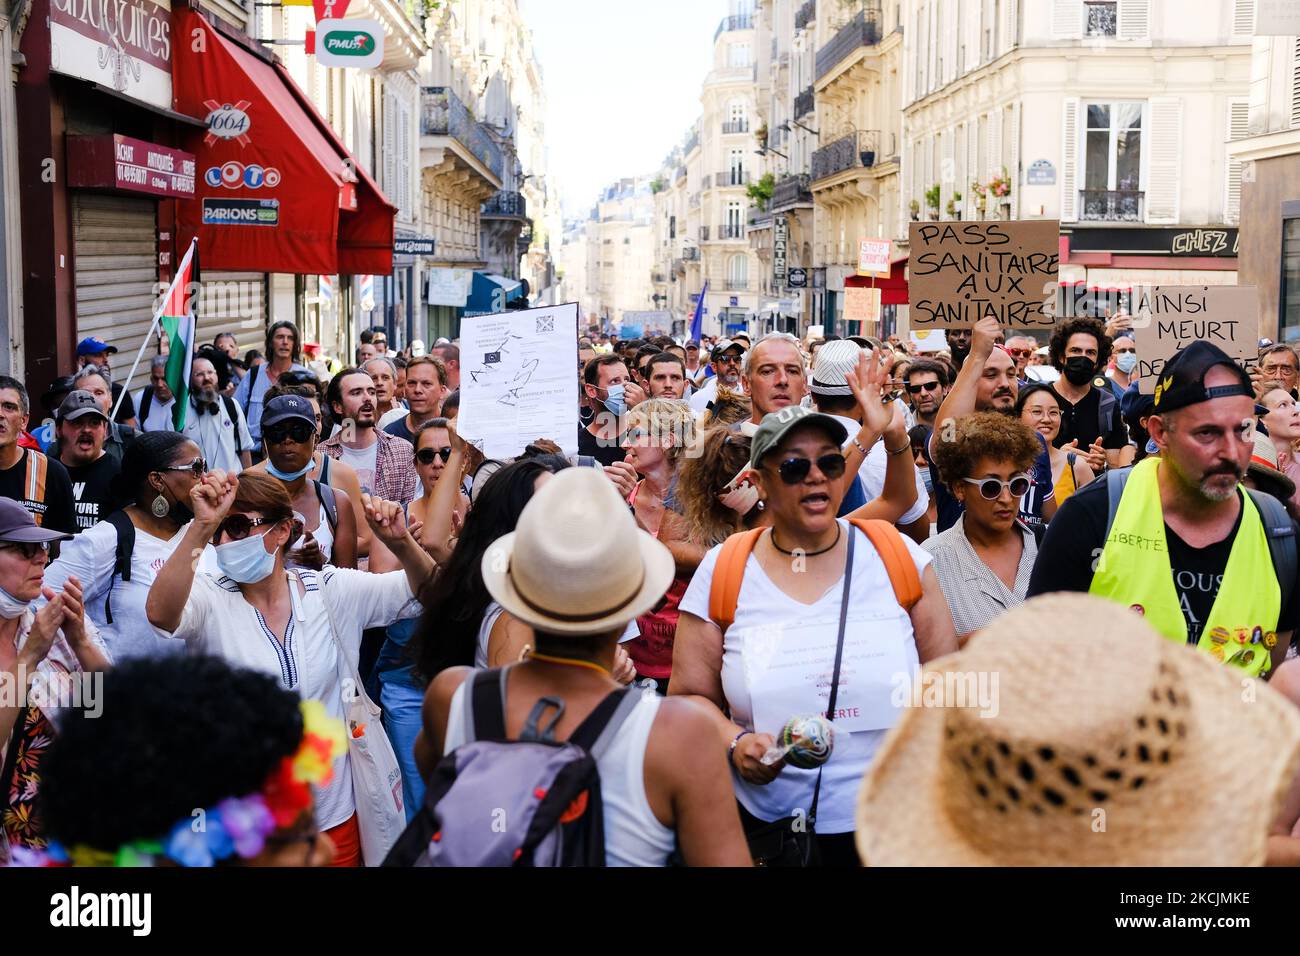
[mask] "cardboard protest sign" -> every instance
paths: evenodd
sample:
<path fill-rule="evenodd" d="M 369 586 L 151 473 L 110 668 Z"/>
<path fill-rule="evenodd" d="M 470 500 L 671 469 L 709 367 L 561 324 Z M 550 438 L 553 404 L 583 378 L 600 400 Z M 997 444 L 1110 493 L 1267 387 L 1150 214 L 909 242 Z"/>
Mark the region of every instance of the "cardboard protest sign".
<path fill-rule="evenodd" d="M 1138 355 L 1137 375 L 1140 393 L 1153 395 L 1156 382 L 1167 362 L 1185 346 L 1196 340 L 1203 340 L 1218 346 L 1249 373 L 1258 363 L 1258 296 L 1256 287 L 1222 286 L 1152 286 L 1134 290 L 1132 327 Z"/>
<path fill-rule="evenodd" d="M 909 267 L 910 324 L 912 328 L 970 328 L 981 319 L 992 315 L 1006 329 L 1049 328 L 1054 325 L 1059 265 L 1059 223 L 1054 220 L 911 223 Z"/>
<path fill-rule="evenodd" d="M 857 274 L 861 276 L 874 276 L 878 278 L 888 278 L 891 270 L 892 240 L 888 239 L 875 239 L 863 238 L 859 240 Z"/>
<path fill-rule="evenodd" d="M 881 315 L 881 290 L 877 288 L 857 287 L 845 288 L 843 319 L 847 322 L 859 322 L 860 335 L 874 334 L 877 330 Z"/>

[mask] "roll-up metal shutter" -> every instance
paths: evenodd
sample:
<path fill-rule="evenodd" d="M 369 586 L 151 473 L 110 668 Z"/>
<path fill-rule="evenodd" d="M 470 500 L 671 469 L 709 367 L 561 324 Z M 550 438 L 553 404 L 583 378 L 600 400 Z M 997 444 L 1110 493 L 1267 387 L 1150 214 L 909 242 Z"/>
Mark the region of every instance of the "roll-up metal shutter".
<path fill-rule="evenodd" d="M 111 367 L 115 380 L 122 383 L 151 324 L 158 291 L 156 200 L 85 193 L 75 193 L 72 199 L 77 340 L 93 335 L 120 349 L 112 358 Z M 131 391 L 148 384 L 149 357 L 157 352 L 148 349 L 131 382 L 123 382 Z"/>
<path fill-rule="evenodd" d="M 249 349 L 264 350 L 267 319 L 266 274 L 253 272 L 221 272 L 202 269 L 202 261 L 200 257 L 200 292 L 196 302 L 198 330 L 197 344 L 211 344 L 219 333 L 229 332 L 235 335 L 241 355 Z"/>

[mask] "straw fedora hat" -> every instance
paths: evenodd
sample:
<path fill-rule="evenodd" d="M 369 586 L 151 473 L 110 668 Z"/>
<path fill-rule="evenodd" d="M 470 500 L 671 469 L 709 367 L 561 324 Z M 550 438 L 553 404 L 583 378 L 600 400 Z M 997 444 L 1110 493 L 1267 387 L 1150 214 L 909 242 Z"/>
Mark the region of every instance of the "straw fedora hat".
<path fill-rule="evenodd" d="M 571 635 L 595 634 L 620 628 L 657 605 L 674 578 L 675 562 L 666 546 L 638 528 L 628 506 L 600 469 L 575 467 L 559 471 L 537 491 L 521 513 L 516 530 L 495 541 L 484 554 L 481 573 L 490 595 L 510 614 L 538 630 Z"/>
<path fill-rule="evenodd" d="M 1091 865 L 1230 866 L 1263 864 L 1268 831 L 1300 766 L 1300 710 L 1261 681 L 1243 682 L 1239 673 L 1158 635 L 1139 617 L 1121 605 L 1080 594 L 1053 594 L 1032 599 L 1001 617 L 960 651 L 926 667 L 923 687 L 951 686 L 946 706 L 909 706 L 885 740 L 863 782 L 857 813 L 857 848 L 868 865 Z M 983 674 L 994 693 L 994 707 L 964 706 L 956 689 Z"/>

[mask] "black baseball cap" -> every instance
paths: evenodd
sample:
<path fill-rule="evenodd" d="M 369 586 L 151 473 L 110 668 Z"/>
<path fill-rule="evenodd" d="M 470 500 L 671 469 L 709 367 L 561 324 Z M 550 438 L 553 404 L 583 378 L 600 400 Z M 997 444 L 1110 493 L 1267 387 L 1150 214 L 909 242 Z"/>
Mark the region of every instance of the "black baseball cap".
<path fill-rule="evenodd" d="M 261 420 L 261 427 L 264 434 L 266 429 L 284 421 L 297 419 L 305 422 L 316 428 L 315 413 L 310 402 L 296 395 L 279 395 L 265 404 Z"/>
<path fill-rule="evenodd" d="M 1255 397 L 1249 375 L 1221 349 L 1207 341 L 1197 340 L 1179 351 L 1164 367 L 1157 379 L 1153 395 L 1153 414 L 1161 414 L 1214 399 L 1237 396 Z M 1207 388 L 1203 382 L 1210 369 L 1223 365 L 1231 369 L 1237 379 L 1234 384 Z"/>
<path fill-rule="evenodd" d="M 89 415 L 95 415 L 108 422 L 109 418 L 101 409 L 96 399 L 89 391 L 81 390 L 74 390 L 67 395 L 57 410 L 56 417 L 56 422 L 73 421 Z"/>

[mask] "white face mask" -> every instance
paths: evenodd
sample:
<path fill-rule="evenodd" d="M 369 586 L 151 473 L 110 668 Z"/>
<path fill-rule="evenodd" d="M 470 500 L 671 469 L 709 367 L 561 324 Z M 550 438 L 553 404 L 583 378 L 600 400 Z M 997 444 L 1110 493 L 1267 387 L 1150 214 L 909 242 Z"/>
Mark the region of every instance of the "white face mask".
<path fill-rule="evenodd" d="M 750 469 L 746 466 L 738 475 L 733 478 L 719 495 L 720 503 L 743 517 L 753 509 L 759 500 L 759 491 L 752 478 L 748 473 Z"/>
<path fill-rule="evenodd" d="M 19 600 L 0 587 L 0 619 L 11 620 L 21 617 L 28 608 L 31 602 Z"/>

